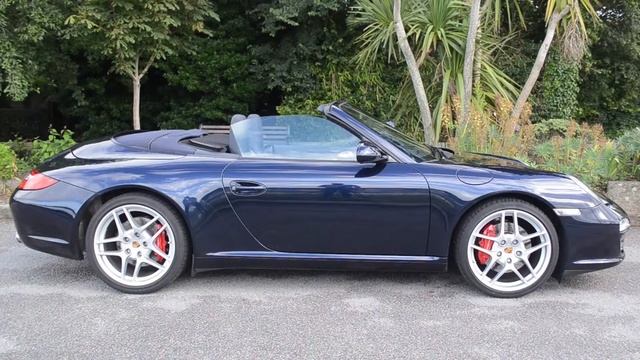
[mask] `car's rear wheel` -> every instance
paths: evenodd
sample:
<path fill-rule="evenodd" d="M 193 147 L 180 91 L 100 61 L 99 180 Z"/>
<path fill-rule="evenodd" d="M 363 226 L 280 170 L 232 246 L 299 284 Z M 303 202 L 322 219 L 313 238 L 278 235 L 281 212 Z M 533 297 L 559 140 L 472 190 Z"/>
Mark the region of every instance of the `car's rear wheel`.
<path fill-rule="evenodd" d="M 472 211 L 463 221 L 456 236 L 456 257 L 458 266 L 465 279 L 482 291 L 493 296 L 502 297 L 519 297 L 531 292 L 549 279 L 557 262 L 559 250 L 558 236 L 552 222 L 544 212 L 530 203 L 517 199 L 498 199 L 484 204 Z"/>
<path fill-rule="evenodd" d="M 184 270 L 188 261 L 189 249 L 186 229 L 178 214 L 164 202 L 145 194 L 133 193 L 119 196 L 107 201 L 95 214 L 89 224 L 86 237 L 86 248 L 87 256 L 99 276 L 111 287 L 127 293 L 150 293 L 165 286 L 177 278 Z"/>

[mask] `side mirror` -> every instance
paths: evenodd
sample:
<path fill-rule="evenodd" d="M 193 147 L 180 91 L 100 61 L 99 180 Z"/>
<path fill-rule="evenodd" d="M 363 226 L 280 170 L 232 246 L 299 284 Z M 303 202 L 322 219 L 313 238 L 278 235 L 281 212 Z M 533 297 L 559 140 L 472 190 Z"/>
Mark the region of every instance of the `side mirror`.
<path fill-rule="evenodd" d="M 389 158 L 381 152 L 378 148 L 368 143 L 362 142 L 357 146 L 356 153 L 356 158 L 359 163 L 377 163 L 386 162 Z"/>

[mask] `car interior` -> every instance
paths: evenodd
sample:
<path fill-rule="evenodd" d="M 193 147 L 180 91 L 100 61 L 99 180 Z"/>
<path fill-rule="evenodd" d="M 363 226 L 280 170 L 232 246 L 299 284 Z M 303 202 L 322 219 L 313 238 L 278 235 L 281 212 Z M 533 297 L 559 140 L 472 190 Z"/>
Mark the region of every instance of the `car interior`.
<path fill-rule="evenodd" d="M 214 152 L 218 155 L 232 156 L 315 159 L 340 160 L 354 160 L 356 147 L 359 141 L 356 137 L 335 124 L 336 129 L 327 129 L 334 132 L 339 139 L 334 141 L 330 145 L 326 142 L 309 140 L 301 141 L 292 138 L 292 131 L 291 127 L 305 122 L 310 123 L 319 119 L 312 117 L 301 117 L 289 122 L 278 123 L 276 117 L 261 117 L 255 114 L 245 115 L 237 114 L 231 117 L 230 126 L 201 126 L 200 129 L 206 133 L 201 132 L 196 135 L 183 138 L 178 142 L 199 149 L 194 153 Z M 298 135 L 305 132 L 298 126 Z"/>

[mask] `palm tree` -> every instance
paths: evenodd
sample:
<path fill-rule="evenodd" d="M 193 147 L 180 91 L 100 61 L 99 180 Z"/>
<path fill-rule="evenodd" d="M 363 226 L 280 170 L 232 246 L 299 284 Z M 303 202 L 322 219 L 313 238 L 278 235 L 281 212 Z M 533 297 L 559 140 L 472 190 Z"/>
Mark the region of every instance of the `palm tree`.
<path fill-rule="evenodd" d="M 400 15 L 407 30 L 405 43 L 415 56 L 415 64 L 423 75 L 428 74 L 432 77 L 427 81 L 426 92 L 437 99 L 433 111 L 433 139 L 438 142 L 442 125 L 442 110 L 452 105 L 454 99 L 463 95 L 463 68 L 467 28 L 466 17 L 468 13 L 468 4 L 454 0 L 404 0 Z M 362 28 L 364 32 L 356 39 L 360 49 L 355 59 L 360 66 L 368 66 L 380 60 L 383 51 L 387 61 L 398 61 L 401 55 L 398 50 L 398 36 L 394 19 L 393 0 L 358 0 L 356 6 L 352 9 L 351 24 Z M 505 74 L 492 64 L 492 56 L 499 48 L 501 43 L 492 35 L 482 36 L 476 45 L 483 50 L 477 61 L 479 72 L 478 86 L 481 90 L 476 96 L 487 97 L 490 103 L 496 93 L 512 100 L 518 92 L 515 83 Z M 414 96 L 418 97 L 416 93 L 416 81 L 412 81 L 414 85 Z M 411 103 L 408 99 L 401 107 L 405 107 Z"/>
<path fill-rule="evenodd" d="M 503 5 L 505 7 L 508 23 L 509 30 L 512 30 L 512 14 L 515 10 L 522 26 L 524 26 L 524 20 L 518 0 L 486 0 L 481 8 L 481 0 L 471 0 L 468 24 L 468 32 L 466 42 L 464 58 L 463 78 L 464 84 L 464 95 L 462 98 L 462 117 L 459 123 L 459 128 L 464 128 L 468 122 L 469 117 L 474 85 L 474 72 L 478 72 L 479 67 L 474 58 L 481 56 L 479 49 L 476 49 L 476 44 L 480 29 L 482 20 L 484 19 L 484 26 L 496 33 L 500 30 L 500 26 L 502 23 Z M 489 22 L 493 22 L 493 26 L 489 26 Z"/>
<path fill-rule="evenodd" d="M 511 118 L 515 119 L 519 119 L 526 103 L 545 63 L 548 52 L 559 26 L 563 20 L 566 20 L 564 26 L 567 34 L 577 34 L 577 36 L 565 36 L 565 49 L 573 49 L 568 52 L 576 50 L 581 53 L 585 47 L 575 42 L 586 42 L 586 30 L 584 20 L 582 14 L 582 9 L 586 10 L 594 19 L 599 18 L 590 0 L 548 0 L 546 10 L 545 19 L 547 24 L 545 37 L 540 47 L 535 61 L 528 78 L 520 93 L 511 113 Z M 570 57 L 578 58 L 581 56 L 572 53 Z M 568 16 L 568 21 L 564 18 Z"/>
<path fill-rule="evenodd" d="M 424 140 L 426 144 L 432 144 L 434 140 L 432 122 L 432 117 L 428 99 L 421 76 L 419 67 L 414 54 L 409 43 L 402 17 L 401 11 L 402 7 L 401 0 L 394 0 L 393 9 L 393 14 L 395 34 L 398 40 L 398 44 L 405 59 L 412 83 L 418 104 L 423 127 Z"/>

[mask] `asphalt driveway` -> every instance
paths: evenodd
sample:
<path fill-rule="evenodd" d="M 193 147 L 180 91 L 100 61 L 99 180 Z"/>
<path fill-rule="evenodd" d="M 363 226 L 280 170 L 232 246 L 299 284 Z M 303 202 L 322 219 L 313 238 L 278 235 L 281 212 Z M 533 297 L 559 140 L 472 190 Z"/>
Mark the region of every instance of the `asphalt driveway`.
<path fill-rule="evenodd" d="M 627 259 L 618 267 L 569 279 L 560 284 L 551 280 L 540 290 L 521 299 L 507 300 L 489 298 L 473 290 L 456 274 L 405 274 L 251 271 L 227 271 L 180 278 L 175 284 L 156 294 L 139 296 L 121 294 L 103 284 L 90 270 L 87 263 L 59 258 L 34 251 L 16 243 L 12 223 L 3 219 L 0 223 L 0 358 L 165 358 L 170 357 L 253 358 L 467 358 L 640 358 L 640 229 L 634 229 L 627 241 Z"/>

